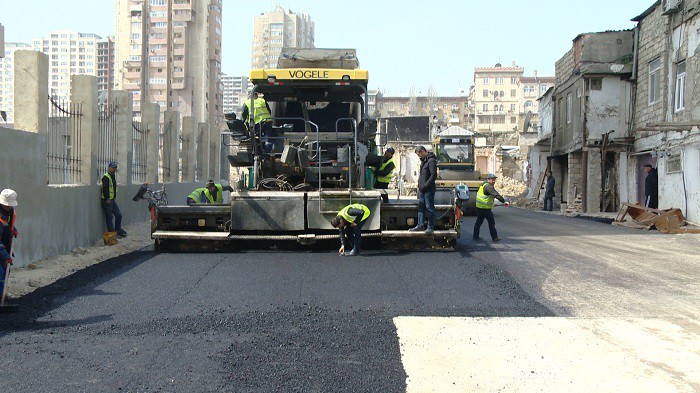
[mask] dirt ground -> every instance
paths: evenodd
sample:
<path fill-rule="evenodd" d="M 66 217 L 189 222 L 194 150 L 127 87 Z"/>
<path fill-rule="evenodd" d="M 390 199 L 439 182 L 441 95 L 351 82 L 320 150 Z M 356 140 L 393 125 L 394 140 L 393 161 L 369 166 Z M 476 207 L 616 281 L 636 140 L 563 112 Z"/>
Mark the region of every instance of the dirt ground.
<path fill-rule="evenodd" d="M 111 258 L 138 250 L 152 244 L 150 237 L 150 222 L 143 222 L 124 227 L 128 234 L 127 238 L 119 239 L 119 243 L 113 246 L 105 246 L 101 239 L 91 247 L 85 248 L 80 247 L 73 249 L 71 253 L 42 259 L 23 267 L 14 267 L 11 271 L 8 292 L 9 297 L 17 298 L 32 292 L 37 288 L 48 285 L 77 271 Z"/>

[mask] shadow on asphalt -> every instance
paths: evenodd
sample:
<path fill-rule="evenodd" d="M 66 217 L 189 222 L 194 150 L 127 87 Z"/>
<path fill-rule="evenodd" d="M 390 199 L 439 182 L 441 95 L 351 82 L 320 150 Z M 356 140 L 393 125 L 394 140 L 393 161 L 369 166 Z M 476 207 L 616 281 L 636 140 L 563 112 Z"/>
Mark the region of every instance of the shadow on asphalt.
<path fill-rule="evenodd" d="M 154 252 L 145 249 L 109 259 L 80 270 L 49 285 L 37 289 L 33 292 L 11 302 L 19 307 L 18 313 L 8 314 L 0 314 L 0 337 L 11 332 L 31 331 L 89 325 L 111 320 L 112 318 L 110 314 L 97 315 L 87 318 L 68 320 L 36 321 L 54 309 L 73 300 L 78 297 L 93 296 L 118 296 L 118 293 L 102 291 L 95 288 L 112 278 L 114 273 L 131 270 L 154 256 Z"/>

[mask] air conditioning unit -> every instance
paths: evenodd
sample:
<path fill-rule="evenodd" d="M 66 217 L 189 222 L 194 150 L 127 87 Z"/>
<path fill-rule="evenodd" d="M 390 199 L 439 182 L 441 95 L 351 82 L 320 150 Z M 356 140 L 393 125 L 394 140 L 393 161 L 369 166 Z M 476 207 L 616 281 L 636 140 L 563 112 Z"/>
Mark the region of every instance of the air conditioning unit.
<path fill-rule="evenodd" d="M 670 15 L 680 10 L 681 6 L 682 0 L 662 0 L 662 14 L 665 15 Z"/>

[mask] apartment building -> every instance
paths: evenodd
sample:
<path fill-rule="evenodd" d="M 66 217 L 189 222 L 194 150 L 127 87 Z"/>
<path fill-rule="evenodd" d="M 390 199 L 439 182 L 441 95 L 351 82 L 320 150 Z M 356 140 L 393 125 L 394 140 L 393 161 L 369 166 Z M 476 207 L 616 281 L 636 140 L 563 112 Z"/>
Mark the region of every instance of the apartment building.
<path fill-rule="evenodd" d="M 251 69 L 276 68 L 280 53 L 283 47 L 296 48 L 315 48 L 314 39 L 315 34 L 314 23 L 308 15 L 294 12 L 277 5 L 273 11 L 255 16 L 254 21 L 254 34 L 252 44 Z"/>
<path fill-rule="evenodd" d="M 0 112 L 0 124 L 5 123 L 10 124 L 14 124 L 14 53 L 18 50 L 32 50 L 34 46 L 24 43 L 18 43 L 8 42 L 4 44 L 4 51 L 2 57 L 0 57 L 0 111 L 4 112 L 4 116 L 6 120 L 4 120 Z"/>
<path fill-rule="evenodd" d="M 194 116 L 197 122 L 205 121 L 215 126 L 222 124 L 223 96 L 221 85 L 221 26 L 222 0 L 115 0 L 115 31 L 116 37 L 115 60 L 116 75 L 115 86 L 132 92 L 135 116 L 139 117 L 141 104 L 154 101 L 160 105 L 161 111 L 176 110 L 183 116 Z"/>
<path fill-rule="evenodd" d="M 247 76 L 232 76 L 222 75 L 223 91 L 223 113 L 235 113 L 239 116 L 241 113 L 241 108 L 253 87 L 252 84 Z"/>
<path fill-rule="evenodd" d="M 520 80 L 524 73 L 524 68 L 516 66 L 514 61 L 511 67 L 505 67 L 498 63 L 491 67 L 474 67 L 474 84 L 473 97 L 475 109 L 475 129 L 479 132 L 512 132 L 517 128 L 519 115 L 521 111 L 520 100 L 522 96 L 519 92 Z"/>
<path fill-rule="evenodd" d="M 34 50 L 42 52 L 49 57 L 49 93 L 52 97 L 60 99 L 68 99 L 70 95 L 70 75 L 97 75 L 98 65 L 97 55 L 98 51 L 98 42 L 103 39 L 96 34 L 71 31 L 54 31 L 49 33 L 49 37 L 33 39 L 32 45 Z"/>
<path fill-rule="evenodd" d="M 97 69 L 98 91 L 98 96 L 103 97 L 108 102 L 112 91 L 114 88 L 114 74 L 115 70 L 114 63 L 115 41 L 113 36 L 110 36 L 97 42 Z"/>

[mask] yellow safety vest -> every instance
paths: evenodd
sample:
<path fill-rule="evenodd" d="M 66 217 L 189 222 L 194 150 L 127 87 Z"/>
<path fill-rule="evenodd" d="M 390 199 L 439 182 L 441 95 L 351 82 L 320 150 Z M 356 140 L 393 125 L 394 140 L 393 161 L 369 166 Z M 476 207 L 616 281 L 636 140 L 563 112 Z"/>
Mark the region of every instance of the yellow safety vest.
<path fill-rule="evenodd" d="M 205 188 L 205 189 L 204 193 L 209 203 L 223 203 L 223 186 L 220 184 L 214 184 L 218 191 L 217 194 L 217 198 L 215 201 L 208 188 Z"/>
<path fill-rule="evenodd" d="M 392 178 L 393 168 L 392 171 L 387 174 L 388 175 L 382 176 L 378 176 L 376 180 L 381 183 L 390 183 Z M 392 157 L 381 165 L 378 171 L 380 171 L 384 170 L 386 166 L 390 163 L 394 163 L 393 159 L 393 155 Z"/>
<path fill-rule="evenodd" d="M 484 183 L 479 189 L 477 194 L 476 203 L 476 207 L 480 209 L 492 209 L 494 205 L 494 201 L 495 197 L 491 195 L 486 195 L 484 192 L 484 188 L 487 183 Z"/>
<path fill-rule="evenodd" d="M 114 200 L 117 194 L 116 180 L 113 182 L 111 177 L 107 171 L 102 177 L 103 180 L 105 176 L 106 177 L 108 178 L 109 190 L 109 199 Z M 101 199 L 105 199 L 102 191 L 101 194 Z"/>
<path fill-rule="evenodd" d="M 205 194 L 208 190 L 205 188 L 198 188 L 193 191 L 188 197 L 194 200 L 194 202 L 199 204 L 202 203 L 206 203 L 206 199 Z"/>
<path fill-rule="evenodd" d="M 370 216 L 370 209 L 366 206 L 362 204 L 356 203 L 357 204 L 352 204 L 345 207 L 338 212 L 338 216 L 348 223 L 352 223 L 355 221 L 356 217 L 348 214 L 348 212 L 351 208 L 358 209 L 362 209 L 364 212 L 361 222 L 365 220 Z"/>
<path fill-rule="evenodd" d="M 271 120 L 271 115 L 267 108 L 266 101 L 262 98 L 255 98 L 254 101 L 254 124 L 257 124 L 263 121 Z M 244 120 L 245 124 L 249 122 L 249 117 L 251 112 L 250 105 L 250 100 L 245 100 L 244 106 L 248 108 L 248 117 Z"/>

